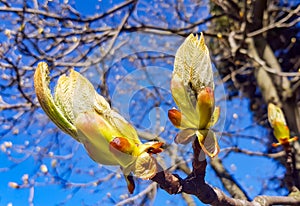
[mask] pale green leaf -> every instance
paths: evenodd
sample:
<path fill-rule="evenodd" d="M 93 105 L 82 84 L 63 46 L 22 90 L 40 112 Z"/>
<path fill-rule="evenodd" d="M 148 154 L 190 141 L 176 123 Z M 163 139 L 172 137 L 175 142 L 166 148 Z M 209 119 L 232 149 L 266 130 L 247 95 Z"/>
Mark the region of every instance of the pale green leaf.
<path fill-rule="evenodd" d="M 182 114 L 184 114 L 188 121 L 193 124 L 194 128 L 197 128 L 199 119 L 199 117 L 195 111 L 195 106 L 196 102 L 194 103 L 192 103 L 192 98 L 190 94 L 189 94 L 187 90 L 187 86 L 184 86 L 183 82 L 182 81 L 178 76 L 177 74 L 174 74 L 171 81 L 171 90 L 173 98 L 175 102 Z"/>
<path fill-rule="evenodd" d="M 200 39 L 192 34 L 189 35 L 178 49 L 175 56 L 174 69 L 173 74 L 177 74 L 183 82 L 185 86 L 191 83 L 192 87 L 197 91 L 203 87 L 207 86 L 214 89 L 213 74 L 211 62 L 208 49 L 205 43 L 204 38 L 201 32 Z"/>
<path fill-rule="evenodd" d="M 115 137 L 119 137 L 122 135 L 118 131 L 111 127 L 108 122 L 95 112 L 86 112 L 81 114 L 76 118 L 75 125 L 80 133 L 79 137 L 81 141 L 84 145 L 90 157 L 95 161 L 102 164 L 109 165 L 118 165 L 119 163 L 118 161 L 109 149 L 109 144 Z"/>
<path fill-rule="evenodd" d="M 77 130 L 70 120 L 66 117 L 64 113 L 60 108 L 55 102 L 49 88 L 49 78 L 48 74 L 49 74 L 48 66 L 46 63 L 42 62 L 40 63 L 39 63 L 34 75 L 34 85 L 37 97 L 39 101 L 41 106 L 50 119 L 64 132 L 70 135 L 78 141 L 79 141 L 77 135 Z"/>
<path fill-rule="evenodd" d="M 216 124 L 219 119 L 220 115 L 220 107 L 218 106 L 219 107 L 215 107 L 213 114 L 210 121 L 207 126 L 206 129 L 208 129 Z"/>
<path fill-rule="evenodd" d="M 271 103 L 269 103 L 268 106 L 268 118 L 269 122 L 273 128 L 275 122 L 280 122 L 284 125 L 286 125 L 286 121 L 283 113 L 281 109 L 275 105 Z"/>
<path fill-rule="evenodd" d="M 114 127 L 119 131 L 122 136 L 127 138 L 134 142 L 136 144 L 141 144 L 141 142 L 138 137 L 137 133 L 134 127 L 123 118 L 120 114 L 113 110 L 110 111 L 110 112 L 105 115 L 107 119 L 110 123 Z"/>

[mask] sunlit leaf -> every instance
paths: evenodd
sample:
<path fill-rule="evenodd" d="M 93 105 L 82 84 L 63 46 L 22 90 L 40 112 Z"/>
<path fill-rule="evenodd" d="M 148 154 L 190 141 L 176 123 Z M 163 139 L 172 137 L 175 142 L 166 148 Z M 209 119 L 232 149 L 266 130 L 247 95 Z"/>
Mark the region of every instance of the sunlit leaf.
<path fill-rule="evenodd" d="M 109 115 L 105 115 L 107 119 L 110 123 L 112 125 L 117 129 L 118 129 L 121 134 L 128 139 L 129 139 L 135 144 L 141 144 L 141 142 L 138 137 L 137 133 L 133 126 L 129 123 L 118 113 L 113 110 L 112 110 L 107 114 Z"/>
<path fill-rule="evenodd" d="M 40 63 L 39 63 L 34 76 L 34 82 L 35 90 L 36 94 L 41 106 L 50 119 L 64 132 L 70 135 L 78 141 L 78 137 L 77 130 L 70 120 L 64 115 L 64 113 L 55 102 L 49 88 L 49 78 L 48 74 L 49 74 L 48 66 L 46 63 L 42 62 Z"/>
<path fill-rule="evenodd" d="M 203 130 L 201 131 L 197 131 L 196 134 L 199 143 L 202 149 L 207 155 L 211 157 L 215 157 L 219 152 L 220 150 L 216 136 L 214 132 L 210 130 Z"/>
<path fill-rule="evenodd" d="M 194 94 L 194 99 L 193 101 L 192 97 L 187 91 L 187 86 L 184 85 L 182 81 L 177 75 L 178 74 L 173 74 L 171 81 L 171 90 L 173 98 L 180 111 L 184 114 L 189 121 L 189 122 L 193 123 L 198 119 L 197 117 L 197 113 L 196 115 L 195 110 L 196 98 Z M 197 126 L 196 124 L 193 126 Z"/>
<path fill-rule="evenodd" d="M 205 43 L 203 34 L 201 33 L 199 40 L 197 35 L 190 34 L 183 43 L 178 49 L 175 56 L 174 69 L 173 73 L 177 75 L 183 82 L 185 86 L 191 83 L 193 89 L 198 90 L 204 87 L 209 87 L 214 89 L 213 73 L 208 49 Z"/>
<path fill-rule="evenodd" d="M 209 128 L 215 125 L 219 119 L 220 115 L 220 107 L 215 107 L 215 109 L 211 118 L 211 119 L 206 128 L 208 129 Z"/>
<path fill-rule="evenodd" d="M 192 141 L 197 134 L 197 136 L 199 143 L 203 150 L 208 156 L 213 157 L 219 153 L 219 146 L 215 135 L 213 131 L 209 130 L 219 119 L 220 111 L 219 107 L 215 108 L 214 87 L 213 74 L 209 52 L 204 40 L 203 34 L 201 34 L 200 39 L 192 34 L 190 34 L 178 49 L 175 56 L 174 69 L 171 81 L 171 90 L 173 98 L 180 111 L 173 109 L 169 110 L 168 116 L 173 125 L 181 130 L 175 138 L 175 142 L 181 144 L 186 144 Z"/>
<path fill-rule="evenodd" d="M 138 177 L 148 179 L 152 177 L 156 174 L 157 169 L 156 161 L 151 155 L 156 154 L 161 152 L 162 143 L 158 142 L 148 142 L 144 144 L 139 140 L 137 133 L 133 126 L 128 122 L 118 113 L 111 109 L 105 98 L 98 94 L 88 80 L 76 71 L 71 70 L 69 76 L 63 75 L 59 77 L 55 90 L 54 100 L 48 87 L 49 81 L 47 63 L 40 63 L 35 74 L 35 87 L 38 98 L 43 109 L 53 122 L 61 129 L 82 143 L 86 149 L 90 157 L 97 162 L 106 165 L 120 165 L 125 175 L 129 190 L 132 194 L 134 188 L 134 184 L 129 177 L 132 171 Z"/>
<path fill-rule="evenodd" d="M 109 165 L 118 165 L 119 163 L 118 161 L 109 149 L 109 142 L 113 140 L 115 136 L 116 137 L 121 136 L 121 135 L 118 131 L 113 129 L 108 123 L 108 122 L 96 113 L 94 112 L 87 112 L 79 115 L 76 120 L 75 124 L 76 128 L 80 131 L 80 135 L 81 141 L 84 145 L 89 155 L 93 160 L 102 164 Z"/>
<path fill-rule="evenodd" d="M 282 125 L 286 125 L 286 121 L 283 113 L 281 109 L 275 105 L 271 103 L 269 103 L 268 106 L 268 119 L 272 127 L 274 127 L 274 123 L 276 122 L 280 122 Z"/>

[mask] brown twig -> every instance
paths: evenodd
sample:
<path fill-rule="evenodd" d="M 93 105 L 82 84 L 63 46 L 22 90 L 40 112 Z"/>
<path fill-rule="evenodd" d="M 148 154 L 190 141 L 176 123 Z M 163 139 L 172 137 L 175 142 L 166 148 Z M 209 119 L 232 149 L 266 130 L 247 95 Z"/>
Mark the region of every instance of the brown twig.
<path fill-rule="evenodd" d="M 285 168 L 286 166 L 286 173 L 285 177 L 287 188 L 290 190 L 288 191 L 292 191 L 295 185 L 294 179 L 297 179 L 297 174 L 295 174 L 295 158 L 294 154 L 292 150 L 293 149 L 289 142 L 288 144 L 283 145 L 286 157 Z"/>

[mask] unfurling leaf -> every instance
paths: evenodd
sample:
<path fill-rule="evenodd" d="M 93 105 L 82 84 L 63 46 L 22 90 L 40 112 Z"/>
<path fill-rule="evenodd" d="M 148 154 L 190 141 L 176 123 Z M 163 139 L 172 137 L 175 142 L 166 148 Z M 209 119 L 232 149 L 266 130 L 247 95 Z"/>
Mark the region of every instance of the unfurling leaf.
<path fill-rule="evenodd" d="M 43 62 L 38 64 L 38 67 L 35 73 L 34 78 L 35 91 L 41 106 L 50 119 L 58 126 L 61 130 L 70 135 L 78 141 L 80 141 L 77 139 L 78 133 L 77 135 L 77 130 L 74 126 L 67 118 L 65 114 L 59 108 L 57 104 L 53 99 L 53 97 L 49 88 L 49 80 L 48 73 L 49 75 L 48 66 L 46 63 Z"/>
<path fill-rule="evenodd" d="M 161 152 L 162 143 L 150 142 L 143 144 L 139 139 L 136 130 L 119 114 L 115 111 L 111 109 L 107 101 L 95 91 L 92 84 L 84 77 L 72 69 L 69 76 L 63 75 L 59 77 L 55 90 L 54 99 L 49 88 L 49 73 L 47 64 L 42 62 L 38 64 L 34 77 L 34 84 L 37 96 L 41 106 L 45 112 L 49 117 L 61 130 L 70 135 L 75 139 L 83 144 L 89 155 L 96 162 L 106 165 L 121 165 L 128 184 L 128 189 L 132 194 L 134 187 L 133 179 L 128 178 L 132 172 L 140 178 L 149 178 L 154 176 L 157 172 L 156 160 L 151 155 Z"/>
<path fill-rule="evenodd" d="M 211 117 L 210 121 L 207 126 L 207 128 L 209 128 L 215 125 L 219 119 L 220 115 L 220 107 L 218 106 L 217 108 L 216 106 Z"/>
<path fill-rule="evenodd" d="M 199 40 L 197 35 L 190 34 L 179 48 L 176 53 L 174 65 L 174 69 L 171 81 L 171 90 L 174 101 L 180 110 L 172 109 L 168 111 L 168 116 L 173 125 L 181 130 L 175 138 L 175 143 L 185 144 L 189 143 L 197 137 L 200 145 L 205 153 L 212 158 L 219 153 L 219 146 L 215 134 L 210 128 L 219 120 L 220 108 L 215 106 L 213 73 L 208 49 L 205 44 L 203 34 L 201 34 Z"/>
<path fill-rule="evenodd" d="M 272 145 L 275 147 L 282 145 L 289 144 L 289 143 L 297 140 L 298 138 L 296 137 L 290 138 L 290 131 L 287 125 L 286 126 L 286 121 L 283 113 L 281 109 L 275 105 L 271 103 L 269 103 L 268 108 L 268 119 L 270 124 L 273 129 L 274 136 L 275 136 L 278 141 L 278 143 L 273 143 Z"/>
<path fill-rule="evenodd" d="M 214 91 L 214 87 L 213 74 L 212 67 L 208 49 L 205 43 L 203 34 L 201 32 L 200 39 L 198 39 L 198 35 L 191 34 L 187 37 L 183 43 L 178 49 L 175 56 L 174 69 L 173 74 L 179 75 L 177 76 L 183 80 L 184 85 L 192 84 L 190 85 L 194 90 L 198 90 L 204 87 L 211 87 Z"/>

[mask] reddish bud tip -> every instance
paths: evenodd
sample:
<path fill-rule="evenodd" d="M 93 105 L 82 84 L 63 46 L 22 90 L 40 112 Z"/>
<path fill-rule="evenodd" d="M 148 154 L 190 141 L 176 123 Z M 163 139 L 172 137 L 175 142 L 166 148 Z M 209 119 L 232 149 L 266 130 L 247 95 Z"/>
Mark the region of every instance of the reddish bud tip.
<path fill-rule="evenodd" d="M 175 127 L 179 127 L 181 124 L 181 112 L 176 109 L 170 109 L 168 112 L 168 116 L 170 120 Z"/>
<path fill-rule="evenodd" d="M 298 140 L 298 137 L 295 136 L 291 138 L 287 137 L 283 138 L 279 140 L 279 143 L 272 143 L 273 148 L 274 147 L 277 147 L 281 145 L 286 146 L 284 145 L 288 145 L 293 142 Z"/>
<path fill-rule="evenodd" d="M 152 147 L 150 147 L 147 151 L 147 153 L 151 154 L 155 154 L 159 153 L 163 151 L 163 149 L 161 148 L 163 144 L 162 142 L 158 142 L 154 144 L 153 143 Z"/>
<path fill-rule="evenodd" d="M 116 149 L 121 152 L 129 154 L 133 152 L 133 148 L 129 141 L 126 138 L 122 137 L 117 137 L 113 139 L 110 143 L 110 151 L 113 152 L 115 152 L 112 150 Z"/>
<path fill-rule="evenodd" d="M 198 92 L 198 96 L 197 98 L 198 102 L 206 103 L 207 104 L 212 104 L 213 106 L 214 102 L 214 93 L 213 89 L 212 89 L 209 87 L 205 87 L 204 89 L 200 90 L 199 94 Z"/>

